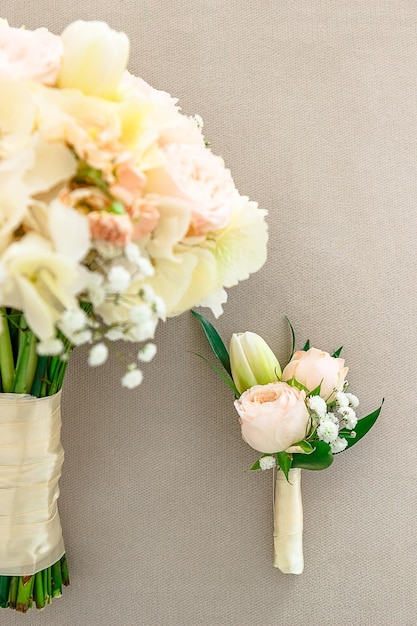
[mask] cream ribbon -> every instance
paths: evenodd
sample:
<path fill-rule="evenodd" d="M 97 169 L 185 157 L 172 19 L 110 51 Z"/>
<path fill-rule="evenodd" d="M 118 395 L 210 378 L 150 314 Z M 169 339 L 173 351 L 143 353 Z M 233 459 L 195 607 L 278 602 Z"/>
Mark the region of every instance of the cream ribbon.
<path fill-rule="evenodd" d="M 62 557 L 65 551 L 57 505 L 59 493 L 58 481 L 60 477 L 64 454 L 60 439 L 61 421 L 60 407 L 61 391 L 52 396 L 39 399 L 25 394 L 0 393 L 0 575 L 28 576 L 52 565 Z"/>
<path fill-rule="evenodd" d="M 274 567 L 280 569 L 282 573 L 301 574 L 304 568 L 303 547 L 303 512 L 301 490 L 301 468 L 295 468 L 289 470 L 289 482 L 282 471 L 276 471 L 274 507 Z"/>

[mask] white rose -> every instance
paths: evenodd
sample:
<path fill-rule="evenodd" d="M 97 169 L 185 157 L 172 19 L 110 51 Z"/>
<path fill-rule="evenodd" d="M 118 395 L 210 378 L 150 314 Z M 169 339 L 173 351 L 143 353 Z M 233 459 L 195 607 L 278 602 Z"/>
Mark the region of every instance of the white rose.
<path fill-rule="evenodd" d="M 78 308 L 77 294 L 85 288 L 85 274 L 82 268 L 75 262 L 69 258 L 54 251 L 51 242 L 37 234 L 31 233 L 26 235 L 18 242 L 11 245 L 3 255 L 2 261 L 5 272 L 4 280 L 0 286 L 0 300 L 4 306 L 9 306 L 22 310 L 25 314 L 30 327 L 39 339 L 48 339 L 54 336 L 56 323 L 61 317 L 63 312 L 68 309 L 74 309 Z"/>

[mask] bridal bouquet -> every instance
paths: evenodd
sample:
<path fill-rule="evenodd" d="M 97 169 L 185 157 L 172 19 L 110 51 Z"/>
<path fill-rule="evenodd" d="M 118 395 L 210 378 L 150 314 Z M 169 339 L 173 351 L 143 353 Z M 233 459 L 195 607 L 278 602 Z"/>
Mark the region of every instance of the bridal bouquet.
<path fill-rule="evenodd" d="M 0 20 L 0 367 L 0 606 L 25 611 L 33 604 L 42 609 L 69 581 L 57 506 L 58 484 L 63 457 L 60 441 L 60 391 L 70 353 L 76 345 L 88 344 L 88 364 L 98 366 L 106 360 L 113 341 L 140 343 L 119 374 L 123 387 L 134 388 L 143 380 L 139 363 L 151 360 L 157 349 L 152 341 L 158 321 L 179 314 L 198 304 L 209 307 L 217 317 L 226 299 L 225 290 L 257 271 L 265 262 L 267 237 L 266 212 L 239 194 L 221 158 L 212 153 L 202 133 L 202 118 L 185 116 L 169 94 L 155 89 L 126 70 L 130 45 L 127 36 L 100 22 L 74 22 L 58 37 L 44 28 L 33 30 L 10 28 L 6 20 Z"/>
<path fill-rule="evenodd" d="M 295 336 L 291 326 L 293 341 L 292 355 L 283 370 L 271 349 L 261 337 L 251 332 L 233 334 L 230 343 L 230 355 L 218 333 L 207 319 L 193 311 L 203 328 L 211 348 L 221 367 L 207 361 L 233 391 L 243 440 L 263 455 L 252 465 L 251 470 L 276 469 L 274 499 L 274 565 L 284 573 L 301 574 L 304 568 L 302 540 L 303 526 L 303 515 L 301 495 L 301 469 L 324 470 L 332 464 L 335 456 L 356 444 L 371 429 L 378 417 L 382 407 L 359 420 L 356 413 L 359 402 L 357 396 L 350 392 L 346 377 L 348 369 L 340 356 L 341 348 L 330 354 L 312 346 L 308 340 L 302 350 L 294 351 Z"/>

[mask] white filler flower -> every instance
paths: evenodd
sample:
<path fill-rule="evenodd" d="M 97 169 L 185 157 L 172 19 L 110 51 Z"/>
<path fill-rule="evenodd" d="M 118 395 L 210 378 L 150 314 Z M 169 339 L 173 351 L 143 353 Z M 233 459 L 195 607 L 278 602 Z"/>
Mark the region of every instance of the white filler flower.
<path fill-rule="evenodd" d="M 347 407 L 349 404 L 349 399 L 347 395 L 343 392 L 337 392 L 335 395 L 336 405 L 340 407 Z"/>
<path fill-rule="evenodd" d="M 123 267 L 114 265 L 110 270 L 107 277 L 108 281 L 107 286 L 108 291 L 116 293 L 124 292 L 129 286 L 131 281 L 130 273 Z"/>
<path fill-rule="evenodd" d="M 357 408 L 359 404 L 359 400 L 357 396 L 351 393 L 347 393 L 345 394 L 349 401 L 349 405 L 353 408 Z"/>
<path fill-rule="evenodd" d="M 266 456 L 259 459 L 259 462 L 261 470 L 266 470 L 274 468 L 276 465 L 276 458 L 272 456 Z"/>
<path fill-rule="evenodd" d="M 53 338 L 46 339 L 38 342 L 37 347 L 37 352 L 39 355 L 46 356 L 59 355 L 63 350 L 63 343 L 60 339 L 52 337 Z"/>
<path fill-rule="evenodd" d="M 89 366 L 98 366 L 103 364 L 107 360 L 108 354 L 108 348 L 105 343 L 101 342 L 92 347 L 89 352 L 88 361 Z"/>
<path fill-rule="evenodd" d="M 329 419 L 322 419 L 317 429 L 317 434 L 320 440 L 327 442 L 325 443 L 330 443 L 336 440 L 338 436 L 338 426 L 333 422 Z"/>
<path fill-rule="evenodd" d="M 121 381 L 121 385 L 129 389 L 132 389 L 140 385 L 143 379 L 143 375 L 141 371 L 135 367 L 131 369 L 122 377 Z"/>
<path fill-rule="evenodd" d="M 336 440 L 330 443 L 330 448 L 332 453 L 335 454 L 340 452 L 344 450 L 347 446 L 347 439 L 338 437 Z"/>
<path fill-rule="evenodd" d="M 306 403 L 310 411 L 314 412 L 318 417 L 323 418 L 325 417 L 327 410 L 327 406 L 325 400 L 318 395 L 314 395 L 316 396 L 311 396 L 307 398 Z"/>
<path fill-rule="evenodd" d="M 147 343 L 146 345 L 141 348 L 138 354 L 138 359 L 143 362 L 150 362 L 154 357 L 157 351 L 157 347 L 156 344 L 152 343 Z"/>

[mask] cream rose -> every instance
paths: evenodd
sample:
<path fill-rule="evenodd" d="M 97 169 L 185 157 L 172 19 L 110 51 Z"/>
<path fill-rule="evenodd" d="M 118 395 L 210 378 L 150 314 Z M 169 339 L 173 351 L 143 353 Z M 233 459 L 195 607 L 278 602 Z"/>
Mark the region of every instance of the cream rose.
<path fill-rule="evenodd" d="M 302 440 L 307 436 L 309 427 L 309 413 L 305 404 L 305 393 L 282 382 L 275 382 L 264 385 L 256 385 L 243 393 L 235 403 L 235 407 L 239 415 L 243 439 L 254 449 L 264 453 L 271 453 L 284 451 L 297 442 Z"/>
<path fill-rule="evenodd" d="M 307 351 L 297 351 L 282 373 L 282 380 L 287 381 L 293 378 L 303 385 L 310 391 L 316 388 L 321 382 L 320 396 L 327 401 L 332 397 L 333 393 L 343 389 L 345 378 L 349 369 L 344 366 L 344 359 L 333 357 L 328 353 L 315 348 L 311 348 Z"/>
<path fill-rule="evenodd" d="M 34 31 L 9 27 L 4 22 L 0 26 L 0 78 L 6 77 L 14 79 L 31 80 L 51 86 L 55 84 L 60 64 L 63 48 L 60 37 L 52 34 L 45 28 L 40 28 Z"/>

